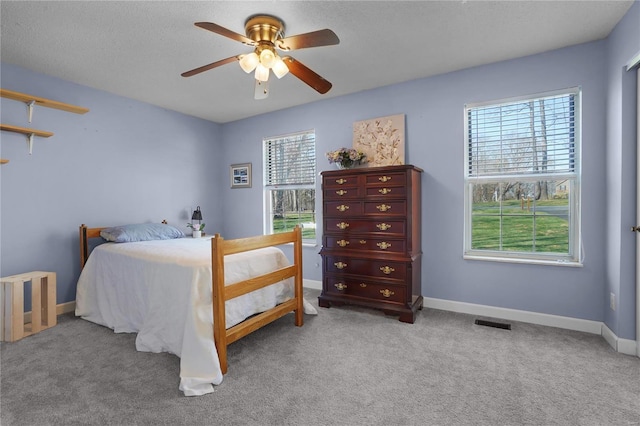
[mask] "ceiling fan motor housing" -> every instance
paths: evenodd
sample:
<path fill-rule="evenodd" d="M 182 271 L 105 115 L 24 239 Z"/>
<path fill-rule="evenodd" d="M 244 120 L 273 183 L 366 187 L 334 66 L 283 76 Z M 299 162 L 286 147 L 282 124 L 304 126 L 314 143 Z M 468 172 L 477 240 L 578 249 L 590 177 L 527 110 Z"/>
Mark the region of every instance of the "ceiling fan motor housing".
<path fill-rule="evenodd" d="M 255 41 L 260 45 L 269 44 L 274 47 L 276 39 L 284 38 L 284 31 L 285 27 L 283 22 L 279 19 L 270 15 L 254 15 L 247 20 L 245 24 L 245 30 L 247 37 Z"/>

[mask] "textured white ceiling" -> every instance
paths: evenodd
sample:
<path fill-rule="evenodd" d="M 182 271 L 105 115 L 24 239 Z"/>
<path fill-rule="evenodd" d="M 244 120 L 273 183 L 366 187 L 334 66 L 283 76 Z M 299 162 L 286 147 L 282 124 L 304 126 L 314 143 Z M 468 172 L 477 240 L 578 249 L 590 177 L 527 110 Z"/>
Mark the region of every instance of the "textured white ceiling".
<path fill-rule="evenodd" d="M 74 82 L 216 122 L 222 123 L 319 100 L 474 66 L 519 57 L 604 38 L 608 35 L 632 4 L 632 0 L 578 1 L 489 1 L 473 0 L 451 1 L 234 1 L 4 1 L 0 4 L 2 61 Z M 285 22 L 287 36 L 328 28 L 332 29 L 341 40 L 339 45 L 292 51 L 292 56 L 334 84 L 333 88 L 322 96 L 290 74 L 281 79 L 270 78 L 271 92 L 267 100 L 253 100 L 253 75 L 244 73 L 237 64 L 232 63 L 189 78 L 180 77 L 182 72 L 237 54 L 251 52 L 251 47 L 194 26 L 194 22 L 209 21 L 243 34 L 246 17 L 258 13 L 275 14 Z"/>

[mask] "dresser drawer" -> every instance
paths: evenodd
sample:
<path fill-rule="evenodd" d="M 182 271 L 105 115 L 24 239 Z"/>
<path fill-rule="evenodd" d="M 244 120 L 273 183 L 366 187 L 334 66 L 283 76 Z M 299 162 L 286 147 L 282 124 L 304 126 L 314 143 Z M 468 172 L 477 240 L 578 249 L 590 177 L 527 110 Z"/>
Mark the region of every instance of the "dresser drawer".
<path fill-rule="evenodd" d="M 338 177 L 324 177 L 323 182 L 323 189 L 332 189 L 346 187 L 358 187 L 358 179 L 357 175 L 344 174 Z"/>
<path fill-rule="evenodd" d="M 403 172 L 388 172 L 386 173 L 379 173 L 369 174 L 366 176 L 365 183 L 366 186 L 374 186 L 378 185 L 387 186 L 406 186 L 407 182 L 406 174 Z"/>
<path fill-rule="evenodd" d="M 331 216 L 342 217 L 347 217 L 359 215 L 363 215 L 363 206 L 362 202 L 348 199 L 345 199 L 340 201 L 326 201 L 324 204 L 325 212 L 325 217 Z"/>
<path fill-rule="evenodd" d="M 325 201 L 340 200 L 356 199 L 361 197 L 361 194 L 359 194 L 359 189 L 356 187 L 345 187 L 341 188 L 323 189 L 323 197 Z"/>
<path fill-rule="evenodd" d="M 347 217 L 329 217 L 329 213 L 325 211 L 324 232 L 331 234 L 339 233 L 345 235 L 356 233 L 361 234 L 368 234 L 377 238 L 382 236 L 397 237 L 406 237 L 406 221 L 401 219 L 385 220 L 387 219 L 355 219 Z M 335 214 L 331 213 L 332 216 L 339 216 L 339 214 Z"/>
<path fill-rule="evenodd" d="M 379 238 L 363 237 L 354 237 L 350 238 L 346 236 L 332 236 L 328 235 L 324 237 L 323 246 L 328 249 L 347 248 L 357 250 L 368 250 L 366 251 L 385 253 L 383 252 L 398 253 L 404 253 L 406 250 L 406 240 L 402 239 Z"/>
<path fill-rule="evenodd" d="M 361 280 L 328 275 L 326 278 L 326 291 L 331 294 L 339 294 L 348 296 L 365 298 L 371 300 L 380 300 L 389 302 L 404 303 L 406 299 L 406 286 L 383 284 L 385 283 L 376 283 L 366 280 Z"/>
<path fill-rule="evenodd" d="M 345 256 L 324 256 L 324 273 L 339 274 L 347 274 L 360 275 L 378 278 L 397 280 L 404 280 L 408 277 L 407 269 L 407 264 L 399 262 L 395 262 L 383 260 L 376 260 L 352 258 Z"/>
<path fill-rule="evenodd" d="M 402 198 L 406 197 L 407 193 L 407 188 L 403 186 L 394 187 L 392 186 L 384 185 L 382 186 L 367 186 L 365 189 L 365 196 L 370 197 L 377 197 L 390 198 L 392 197 L 396 198 L 400 197 Z"/>
<path fill-rule="evenodd" d="M 364 203 L 364 212 L 366 215 L 370 215 L 377 214 L 375 215 L 398 216 L 407 216 L 407 205 L 406 200 L 402 200 L 386 201 L 380 200 L 382 201 L 368 201 Z"/>

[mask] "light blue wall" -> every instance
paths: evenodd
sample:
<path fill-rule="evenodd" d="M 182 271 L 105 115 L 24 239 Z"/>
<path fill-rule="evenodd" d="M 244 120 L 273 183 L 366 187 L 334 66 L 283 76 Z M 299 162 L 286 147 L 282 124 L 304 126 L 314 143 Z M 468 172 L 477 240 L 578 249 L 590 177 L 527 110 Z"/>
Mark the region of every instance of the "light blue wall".
<path fill-rule="evenodd" d="M 55 135 L 47 139 L 35 138 L 32 156 L 28 154 L 26 139 L 23 135 L 3 131 L 1 135 L 0 156 L 11 161 L 0 167 L 1 211 L 0 243 L 1 247 L 0 277 L 36 270 L 56 271 L 57 275 L 57 303 L 75 300 L 75 286 L 80 270 L 78 235 L 78 225 L 101 226 L 167 220 L 186 231 L 191 211 L 197 205 L 201 206 L 208 231 L 221 228 L 218 200 L 221 192 L 215 172 L 224 163 L 219 154 L 220 128 L 217 124 L 82 86 L 3 63 L 1 67 L 1 87 L 89 108 L 91 112 L 81 115 L 36 106 L 32 123 L 28 123 L 25 103 L 2 98 L 1 123 L 52 131 Z"/>
<path fill-rule="evenodd" d="M 423 169 L 423 294 L 429 297 L 603 321 L 621 338 L 635 339 L 633 269 L 635 252 L 631 234 L 622 233 L 635 214 L 635 119 L 629 107 L 636 82 L 620 68 L 640 48 L 639 25 L 640 7 L 637 1 L 609 39 L 331 99 L 318 98 L 318 102 L 222 125 L 211 123 L 2 63 L 2 87 L 88 107 L 91 113 L 78 115 L 38 107 L 32 124 L 28 124 L 24 104 L 2 98 L 2 122 L 54 131 L 55 137 L 36 140 L 32 157 L 28 155 L 24 136 L 2 132 L 0 157 L 12 160 L 0 168 L 1 276 L 37 269 L 54 270 L 58 273 L 58 303 L 73 300 L 79 270 L 77 228 L 81 222 L 93 226 L 167 219 L 170 223 L 185 224 L 194 205 L 201 205 L 209 233 L 220 232 L 228 239 L 262 233 L 262 138 L 309 129 L 316 130 L 319 172 L 330 168 L 323 155 L 326 151 L 351 144 L 353 121 L 401 113 L 406 115 L 406 161 Z M 539 266 L 463 260 L 463 107 L 468 103 L 543 92 L 580 85 L 583 91 L 582 226 L 585 255 L 584 267 Z M 253 187 L 248 189 L 229 189 L 229 163 L 253 163 Z M 306 279 L 321 280 L 319 244 L 304 249 L 304 269 Z M 608 293 L 612 290 L 619 296 L 619 311 L 608 312 Z M 317 197 L 317 211 L 321 214 L 321 197 Z"/>
<path fill-rule="evenodd" d="M 635 286 L 635 234 L 630 231 L 636 220 L 636 129 L 637 124 L 636 101 L 636 71 L 628 72 L 625 66 L 632 57 L 640 51 L 640 2 L 636 1 L 608 38 L 607 43 L 607 99 L 606 143 L 607 155 L 606 193 L 607 216 L 605 226 L 607 233 L 607 269 L 606 284 L 603 295 L 604 303 L 604 322 L 618 337 L 635 340 L 636 291 Z M 617 310 L 611 310 L 608 302 L 610 293 L 615 294 L 617 301 Z"/>
<path fill-rule="evenodd" d="M 328 150 L 351 145 L 353 121 L 401 113 L 406 114 L 406 161 L 425 170 L 423 178 L 423 296 L 602 321 L 605 272 L 605 205 L 605 96 L 605 42 L 600 41 L 515 60 L 489 65 L 317 102 L 224 125 L 223 136 L 226 162 L 253 162 L 254 187 L 246 190 L 225 190 L 223 197 L 227 208 L 224 213 L 225 231 L 230 237 L 262 233 L 261 140 L 265 137 L 315 128 L 319 171 L 331 169 L 323 155 Z M 463 223 L 464 103 L 492 100 L 565 88 L 581 85 L 583 92 L 583 234 L 586 259 L 583 268 L 527 265 L 463 260 Z M 304 249 L 305 278 L 321 280 L 319 246 Z M 321 212 L 321 198 L 317 197 L 317 211 Z"/>

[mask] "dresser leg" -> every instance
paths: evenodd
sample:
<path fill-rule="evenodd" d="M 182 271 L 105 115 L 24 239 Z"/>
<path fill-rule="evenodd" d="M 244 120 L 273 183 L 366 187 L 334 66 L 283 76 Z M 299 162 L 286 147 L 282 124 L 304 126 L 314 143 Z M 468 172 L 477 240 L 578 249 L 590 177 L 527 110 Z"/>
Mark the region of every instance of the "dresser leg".
<path fill-rule="evenodd" d="M 405 313 L 401 313 L 399 317 L 399 321 L 401 322 L 413 324 L 415 321 L 415 312 L 411 311 Z"/>
<path fill-rule="evenodd" d="M 318 303 L 319 307 L 328 308 L 332 307 L 331 306 L 331 303 L 325 300 L 320 297 L 318 297 Z"/>

